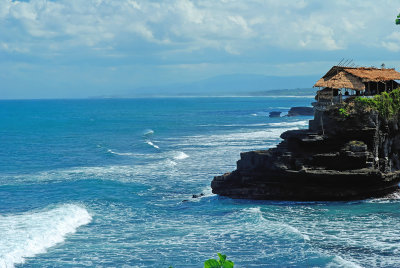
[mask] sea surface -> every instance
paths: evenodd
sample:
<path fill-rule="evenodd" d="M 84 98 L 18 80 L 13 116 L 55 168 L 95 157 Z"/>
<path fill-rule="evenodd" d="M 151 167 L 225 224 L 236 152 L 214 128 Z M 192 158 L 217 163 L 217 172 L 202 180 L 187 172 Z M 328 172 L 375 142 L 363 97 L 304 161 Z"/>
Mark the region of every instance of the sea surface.
<path fill-rule="evenodd" d="M 238 98 L 176 98 L 81 100 L 20 100 L 0 101 L 0 267 L 202 267 L 205 260 L 217 257 L 217 252 L 223 253 L 239 267 L 400 267 L 400 201 L 397 194 L 384 198 L 353 202 L 291 202 L 235 200 L 211 194 L 210 183 L 214 176 L 233 170 L 242 151 L 271 148 L 279 143 L 281 132 L 291 129 L 306 128 L 311 117 L 269 118 L 268 111 L 287 112 L 291 106 L 309 106 L 313 98 L 245 98 Z M 193 194 L 205 193 L 201 198 L 192 198 Z"/>

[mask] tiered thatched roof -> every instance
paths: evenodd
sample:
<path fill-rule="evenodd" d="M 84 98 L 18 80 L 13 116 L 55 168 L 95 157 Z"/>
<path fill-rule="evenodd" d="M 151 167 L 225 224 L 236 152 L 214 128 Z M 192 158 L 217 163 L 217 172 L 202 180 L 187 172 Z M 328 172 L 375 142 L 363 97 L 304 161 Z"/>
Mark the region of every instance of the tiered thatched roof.
<path fill-rule="evenodd" d="M 313 87 L 326 87 L 338 89 L 344 88 L 356 90 L 365 90 L 365 82 L 383 82 L 396 80 L 400 80 L 400 73 L 392 69 L 388 69 L 368 68 L 364 67 L 356 68 L 349 67 L 333 66 Z"/>

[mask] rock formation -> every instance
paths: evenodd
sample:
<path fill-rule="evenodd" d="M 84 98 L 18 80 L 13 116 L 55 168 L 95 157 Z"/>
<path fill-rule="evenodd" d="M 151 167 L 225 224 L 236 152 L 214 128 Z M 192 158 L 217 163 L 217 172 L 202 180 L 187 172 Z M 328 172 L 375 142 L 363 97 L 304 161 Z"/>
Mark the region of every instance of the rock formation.
<path fill-rule="evenodd" d="M 213 193 L 234 198 L 282 200 L 352 200 L 383 196 L 397 190 L 400 179 L 400 123 L 397 117 L 389 119 L 382 118 L 377 111 L 371 110 L 342 115 L 336 105 L 322 111 L 315 110 L 314 120 L 310 120 L 309 129 L 287 131 L 281 134 L 282 142 L 275 148 L 267 150 L 246 152 L 242 153 L 236 170 L 214 178 L 211 184 Z"/>
<path fill-rule="evenodd" d="M 312 107 L 292 107 L 288 112 L 287 116 L 312 116 L 314 113 L 314 111 Z"/>
<path fill-rule="evenodd" d="M 269 117 L 273 118 L 274 117 L 280 117 L 280 116 L 282 112 L 278 111 L 272 111 L 270 112 L 269 113 Z"/>

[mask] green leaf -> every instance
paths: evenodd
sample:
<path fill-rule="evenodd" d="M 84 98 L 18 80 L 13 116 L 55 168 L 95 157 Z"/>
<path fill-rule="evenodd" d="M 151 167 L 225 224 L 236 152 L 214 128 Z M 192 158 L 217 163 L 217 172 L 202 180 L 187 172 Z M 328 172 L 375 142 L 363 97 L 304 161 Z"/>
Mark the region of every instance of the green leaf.
<path fill-rule="evenodd" d="M 204 268 L 219 268 L 221 267 L 218 261 L 214 259 L 211 259 L 207 260 L 204 264 Z"/>
<path fill-rule="evenodd" d="M 234 267 L 234 263 L 232 261 L 226 260 L 228 261 L 225 261 L 222 267 L 225 268 L 233 268 Z"/>
<path fill-rule="evenodd" d="M 220 259 L 220 264 L 222 265 L 225 261 L 227 256 L 225 255 L 223 255 L 219 253 L 217 253 Z"/>

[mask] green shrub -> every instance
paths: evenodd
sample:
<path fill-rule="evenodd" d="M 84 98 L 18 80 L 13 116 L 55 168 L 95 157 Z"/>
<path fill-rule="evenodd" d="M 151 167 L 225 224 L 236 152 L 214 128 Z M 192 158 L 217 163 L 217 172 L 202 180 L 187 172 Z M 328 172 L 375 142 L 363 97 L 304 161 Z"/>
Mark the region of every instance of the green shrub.
<path fill-rule="evenodd" d="M 356 107 L 361 108 L 369 108 L 378 111 L 381 116 L 388 119 L 400 114 L 400 88 L 398 88 L 389 93 L 388 92 L 384 92 L 378 95 L 376 95 L 372 98 L 359 97 L 355 99 Z"/>
<path fill-rule="evenodd" d="M 339 110 L 339 114 L 344 117 L 348 117 L 350 115 L 344 108 L 340 108 Z"/>
<path fill-rule="evenodd" d="M 219 257 L 219 260 L 214 259 L 210 259 L 205 262 L 204 264 L 204 268 L 232 268 L 234 267 L 234 263 L 231 261 L 226 259 L 227 256 L 219 253 L 217 253 Z M 171 266 L 169 266 L 169 268 L 174 268 Z"/>
<path fill-rule="evenodd" d="M 207 260 L 204 264 L 204 268 L 232 268 L 234 267 L 234 263 L 232 261 L 228 260 L 226 260 L 226 255 L 223 255 L 219 253 L 217 253 L 219 257 L 219 260 L 211 259 Z"/>

